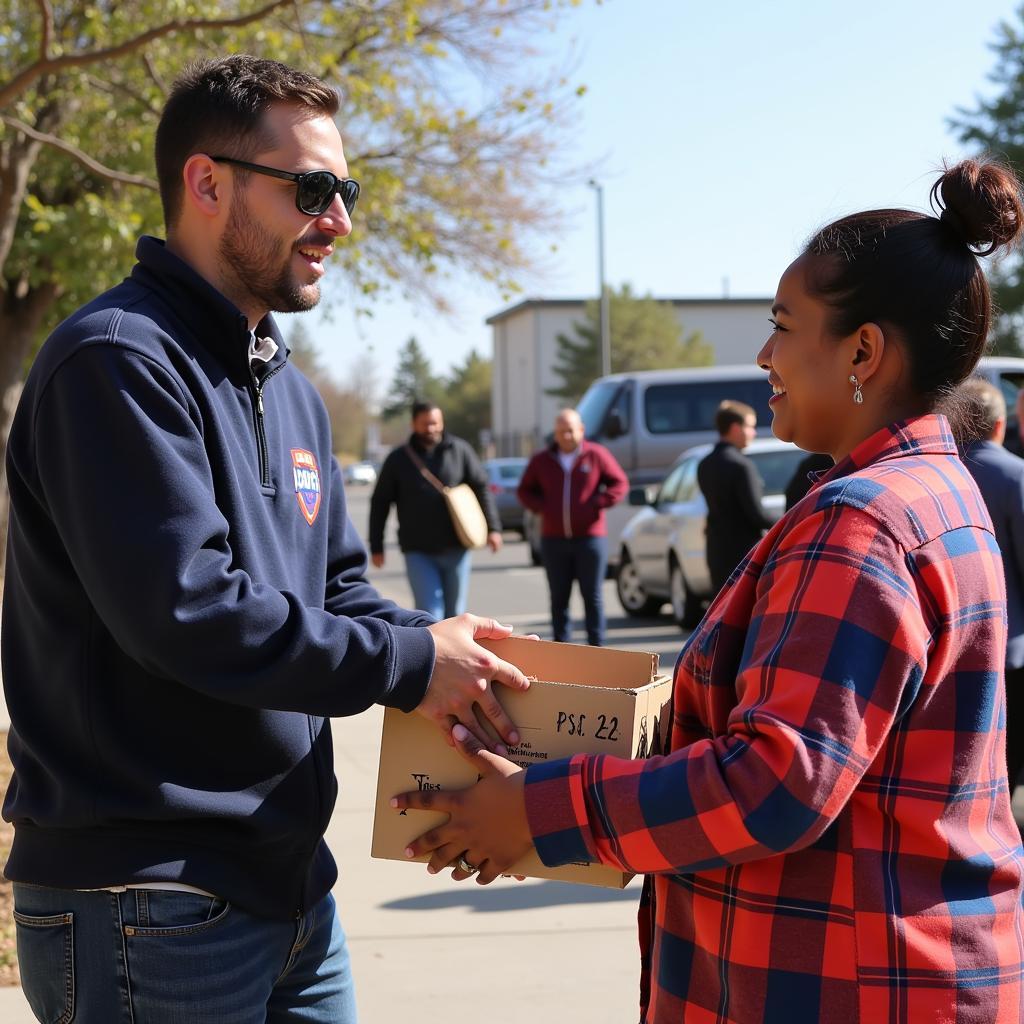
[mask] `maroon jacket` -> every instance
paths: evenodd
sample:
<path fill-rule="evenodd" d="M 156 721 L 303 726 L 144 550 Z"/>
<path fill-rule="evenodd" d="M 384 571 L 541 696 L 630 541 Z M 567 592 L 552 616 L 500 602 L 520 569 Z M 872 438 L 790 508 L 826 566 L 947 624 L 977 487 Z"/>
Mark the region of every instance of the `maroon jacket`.
<path fill-rule="evenodd" d="M 542 515 L 542 537 L 573 538 L 606 535 L 604 509 L 621 501 L 628 491 L 628 480 L 612 454 L 602 445 L 584 439 L 568 480 L 559 460 L 557 445 L 552 445 L 534 454 L 528 464 L 517 489 L 517 496 L 523 507 Z"/>

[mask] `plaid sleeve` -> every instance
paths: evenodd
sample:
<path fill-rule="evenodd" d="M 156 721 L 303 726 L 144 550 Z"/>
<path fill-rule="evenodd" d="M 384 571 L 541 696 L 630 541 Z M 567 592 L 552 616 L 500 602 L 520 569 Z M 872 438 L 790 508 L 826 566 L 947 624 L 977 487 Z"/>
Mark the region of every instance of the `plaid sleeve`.
<path fill-rule="evenodd" d="M 575 860 L 601 861 L 636 873 L 693 872 L 763 858 L 811 844 L 839 813 L 878 752 L 895 720 L 913 701 L 923 677 L 929 634 L 909 559 L 888 531 L 866 512 L 840 505 L 823 508 L 794 523 L 778 542 L 759 576 L 752 617 L 741 629 L 721 619 L 704 625 L 677 666 L 676 690 L 704 707 L 715 738 L 701 739 L 670 754 L 641 761 L 586 755 L 529 768 L 526 788 L 527 812 L 539 855 L 549 866 Z M 716 723 L 716 701 L 728 708 Z"/>

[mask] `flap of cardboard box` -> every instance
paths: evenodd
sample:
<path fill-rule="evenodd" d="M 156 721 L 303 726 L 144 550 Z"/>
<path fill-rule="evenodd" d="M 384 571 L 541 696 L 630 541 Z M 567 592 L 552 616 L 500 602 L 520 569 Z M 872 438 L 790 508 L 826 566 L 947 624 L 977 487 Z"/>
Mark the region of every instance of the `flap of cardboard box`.
<path fill-rule="evenodd" d="M 480 641 L 480 644 L 499 657 L 516 665 L 528 676 L 547 682 L 622 689 L 630 692 L 648 684 L 658 676 L 658 654 L 578 645 L 511 636 L 505 639 Z"/>

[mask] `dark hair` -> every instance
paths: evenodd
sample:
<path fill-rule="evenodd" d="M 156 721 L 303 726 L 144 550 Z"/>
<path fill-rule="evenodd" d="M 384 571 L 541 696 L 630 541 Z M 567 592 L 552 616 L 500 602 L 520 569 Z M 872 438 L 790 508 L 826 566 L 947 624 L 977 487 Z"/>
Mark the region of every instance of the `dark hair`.
<path fill-rule="evenodd" d="M 437 403 L 429 401 L 417 400 L 412 404 L 411 411 L 411 417 L 414 421 L 419 415 L 436 410 L 440 411 L 440 407 Z"/>
<path fill-rule="evenodd" d="M 756 412 L 750 405 L 734 400 L 723 400 L 717 408 L 715 416 L 715 426 L 720 436 L 724 436 L 734 424 L 743 424 L 751 417 L 756 418 Z"/>
<path fill-rule="evenodd" d="M 930 191 L 935 216 L 899 209 L 872 210 L 844 217 L 817 232 L 805 246 L 808 289 L 832 308 L 829 329 L 842 338 L 868 322 L 893 330 L 905 346 L 911 374 L 910 389 L 931 407 L 970 374 L 984 350 L 992 312 L 989 288 L 977 258 L 1017 242 L 1024 224 L 1020 182 L 1009 169 L 990 159 L 966 160 L 946 169 Z"/>
<path fill-rule="evenodd" d="M 264 120 L 263 114 L 273 103 L 287 103 L 307 110 L 309 117 L 334 116 L 340 104 L 336 93 L 317 78 L 279 62 L 242 54 L 191 64 L 174 83 L 156 131 L 155 158 L 165 223 L 169 229 L 180 215 L 183 198 L 182 170 L 189 157 L 198 152 L 248 159 L 277 145 Z M 249 173 L 240 169 L 235 172 L 237 181 L 244 183 Z"/>
<path fill-rule="evenodd" d="M 970 377 L 956 388 L 941 404 L 940 409 L 948 418 L 958 445 L 964 447 L 977 441 L 990 439 L 997 423 L 1007 417 L 1006 401 L 1000 389 L 988 380 L 978 377 Z"/>

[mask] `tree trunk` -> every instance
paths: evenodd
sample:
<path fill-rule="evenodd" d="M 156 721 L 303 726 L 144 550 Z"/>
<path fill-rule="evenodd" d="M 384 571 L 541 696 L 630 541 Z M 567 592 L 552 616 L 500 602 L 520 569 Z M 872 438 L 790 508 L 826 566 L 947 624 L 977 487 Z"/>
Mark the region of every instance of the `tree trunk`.
<path fill-rule="evenodd" d="M 0 294 L 0 411 L 0 581 L 4 575 L 9 510 L 6 471 L 6 453 L 11 424 L 23 384 L 25 365 L 34 339 L 45 316 L 60 295 L 60 287 L 54 280 L 31 288 L 24 281 L 14 282 L 8 281 L 6 291 Z"/>
<path fill-rule="evenodd" d="M 10 252 L 20 211 L 27 189 L 29 175 L 41 147 L 40 143 L 9 130 L 12 137 L 0 147 L 0 274 Z"/>

